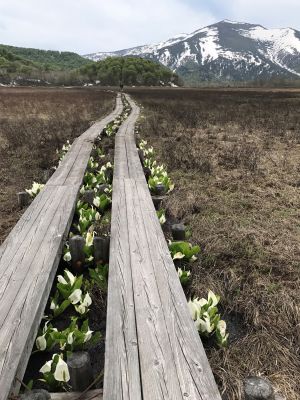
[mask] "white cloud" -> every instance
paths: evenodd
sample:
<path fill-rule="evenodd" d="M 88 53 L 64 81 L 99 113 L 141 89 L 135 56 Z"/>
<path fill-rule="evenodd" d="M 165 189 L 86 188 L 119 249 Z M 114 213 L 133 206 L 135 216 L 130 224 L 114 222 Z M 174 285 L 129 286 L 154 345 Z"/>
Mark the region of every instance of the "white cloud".
<path fill-rule="evenodd" d="M 182 0 L 79 0 L 75 1 L 67 0 L 46 0 L 42 1 L 34 0 L 23 1 L 19 0 L 0 0 L 0 43 L 31 47 L 48 48 L 62 50 L 72 50 L 81 53 L 93 52 L 99 50 L 108 51 L 164 40 L 175 34 L 185 31 L 189 32 L 215 21 L 214 16 L 207 11 L 197 11 Z"/>
<path fill-rule="evenodd" d="M 279 27 L 277 28 L 291 27 L 298 30 L 300 27 L 299 21 L 300 9 L 300 0 L 229 0 L 226 3 L 229 16 L 226 17 L 252 23 L 258 23 L 264 25 L 268 28 Z"/>
<path fill-rule="evenodd" d="M 0 43 L 37 48 L 75 51 L 82 54 L 97 51 L 109 51 L 166 40 L 175 34 L 192 31 L 225 18 L 241 21 L 263 24 L 267 27 L 281 27 L 290 26 L 295 28 L 299 27 L 300 0 L 226 0 L 158 0 L 0 0 Z"/>

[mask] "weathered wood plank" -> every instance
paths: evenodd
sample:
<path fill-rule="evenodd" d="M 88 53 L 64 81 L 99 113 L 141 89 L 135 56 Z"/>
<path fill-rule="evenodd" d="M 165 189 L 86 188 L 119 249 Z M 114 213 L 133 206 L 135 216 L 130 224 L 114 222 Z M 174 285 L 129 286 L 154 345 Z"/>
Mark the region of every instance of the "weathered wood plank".
<path fill-rule="evenodd" d="M 109 292 L 125 284 L 121 280 L 131 279 L 136 323 L 139 363 L 139 379 L 141 383 L 141 392 L 137 395 L 144 400 L 161 399 L 175 400 L 186 398 L 205 400 L 217 400 L 221 399 L 198 333 L 189 314 L 187 303 L 156 214 L 139 159 L 134 140 L 134 126 L 139 110 L 129 98 L 133 109 L 132 114 L 117 135 L 115 153 L 115 171 L 112 222 L 115 214 L 114 203 L 118 203 L 122 197 L 122 206 L 118 211 L 118 221 L 128 226 L 128 230 L 118 231 L 118 237 L 128 245 L 122 248 L 123 263 L 119 266 L 124 274 L 116 275 L 114 264 L 110 265 Z M 112 344 L 121 341 L 123 335 L 128 335 L 127 330 L 122 329 L 122 325 L 113 323 L 115 313 L 120 314 L 120 304 L 112 295 L 108 299 L 107 323 L 111 326 L 107 333 L 105 381 L 111 383 L 104 386 L 104 400 L 122 400 L 123 391 L 113 390 L 113 383 L 122 381 L 121 371 Z M 111 255 L 117 258 L 121 247 L 118 242 L 111 240 Z M 127 391 L 125 399 L 136 399 L 130 392 L 129 382 L 125 381 Z M 112 231 L 112 239 L 116 232 Z M 123 252 L 128 251 L 127 255 Z"/>
<path fill-rule="evenodd" d="M 45 187 L 28 208 L 0 248 L 0 400 L 6 400 L 10 393 L 17 394 L 20 383 L 15 381 L 15 376 L 22 380 L 33 345 L 62 253 L 62 247 L 73 217 L 77 197 L 86 167 L 92 146 L 92 141 L 100 132 L 108 122 L 121 112 L 121 100 L 118 96 L 115 111 L 87 131 L 80 137 L 76 139 L 63 161 Z"/>
<path fill-rule="evenodd" d="M 135 311 L 132 286 L 132 279 L 130 267 L 131 264 L 128 241 L 128 224 L 126 210 L 126 203 L 124 185 L 124 181 L 114 178 L 114 185 L 112 211 L 111 232 L 110 260 L 109 275 L 106 338 L 105 365 L 104 392 L 109 393 L 108 399 L 138 400 L 142 398 L 141 393 L 139 369 L 139 361 L 136 332 Z"/>
<path fill-rule="evenodd" d="M 84 394 L 82 394 L 78 392 L 58 393 L 51 393 L 51 400 L 90 400 L 94 399 L 95 400 L 102 400 L 103 398 L 103 393 L 102 389 L 94 389 L 96 390 L 91 390 L 87 392 Z"/>

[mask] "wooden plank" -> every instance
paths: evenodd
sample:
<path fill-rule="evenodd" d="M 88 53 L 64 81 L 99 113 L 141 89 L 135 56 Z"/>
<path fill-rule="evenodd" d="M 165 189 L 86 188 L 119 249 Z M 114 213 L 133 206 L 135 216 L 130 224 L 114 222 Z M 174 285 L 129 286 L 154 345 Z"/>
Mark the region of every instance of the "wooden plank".
<path fill-rule="evenodd" d="M 15 375 L 22 379 L 31 351 L 42 315 L 47 302 L 52 284 L 61 255 L 64 238 L 69 229 L 74 211 L 77 189 L 66 187 L 48 187 L 41 197 L 47 197 L 48 208 L 44 207 L 28 231 L 26 224 L 18 236 L 18 240 L 9 243 L 3 253 L 0 260 L 0 385 L 1 389 L 0 399 L 5 399 L 13 383 Z M 23 236 L 23 243 L 19 242 Z"/>
<path fill-rule="evenodd" d="M 17 394 L 20 383 L 15 381 L 15 376 L 22 380 L 40 323 L 61 256 L 63 243 L 71 225 L 77 198 L 92 146 L 92 139 L 97 136 L 100 130 L 121 111 L 121 102 L 118 96 L 115 111 L 87 131 L 83 136 L 76 139 L 71 148 L 53 176 L 25 212 L 0 248 L 0 394 L 0 400 L 6 400 L 10 393 Z"/>
<path fill-rule="evenodd" d="M 194 399 L 221 399 L 199 335 L 190 316 L 185 296 L 181 285 L 165 239 L 148 191 L 144 185 L 137 184 L 134 190 L 135 195 L 134 204 L 136 210 L 138 202 L 141 206 L 141 211 L 144 210 L 141 215 L 145 229 L 146 239 L 154 275 L 160 297 L 171 349 L 177 355 L 174 358 L 174 366 L 182 395 L 185 393 Z M 151 205 L 148 210 L 144 205 L 146 203 Z"/>
<path fill-rule="evenodd" d="M 114 221 L 114 203 L 118 203 L 122 197 L 122 206 L 119 210 L 118 222 L 128 225 L 127 233 L 120 225 L 118 234 L 128 246 L 122 248 L 123 263 L 122 268 L 123 274 L 118 276 L 110 264 L 108 311 L 107 320 L 110 329 L 107 333 L 106 357 L 111 361 L 105 365 L 105 379 L 111 383 L 104 386 L 104 400 L 122 400 L 123 392 L 113 390 L 114 383 L 122 380 L 121 373 L 112 343 L 118 343 L 126 333 L 119 321 L 116 325 L 113 321 L 116 311 L 120 316 L 120 304 L 110 292 L 125 284 L 121 280 L 132 279 L 132 292 L 134 304 L 139 362 L 139 379 L 141 383 L 141 392 L 138 396 L 144 400 L 174 400 L 186 398 L 206 400 L 220 400 L 221 398 L 198 333 L 190 316 L 186 300 L 157 217 L 138 156 L 134 139 L 134 124 L 138 115 L 138 107 L 128 98 L 132 106 L 131 117 L 118 133 L 116 140 L 115 159 L 115 171 L 112 219 Z M 113 237 L 116 232 L 112 231 L 111 256 L 117 258 L 121 248 Z M 135 399 L 137 394 L 128 393 L 125 398 Z M 126 382 L 127 391 L 130 385 Z M 128 251 L 127 256 L 123 251 Z"/>
<path fill-rule="evenodd" d="M 94 389 L 96 390 L 91 390 L 87 392 L 84 394 L 82 394 L 78 392 L 58 393 L 51 393 L 51 400 L 90 400 L 94 399 L 95 400 L 102 400 L 103 398 L 103 393 L 102 389 Z"/>
<path fill-rule="evenodd" d="M 104 390 L 107 399 L 138 400 L 142 398 L 141 393 L 139 369 L 139 360 L 137 342 L 135 316 L 135 311 L 132 287 L 132 279 L 130 267 L 130 256 L 128 242 L 128 227 L 126 209 L 126 203 L 124 186 L 124 182 L 115 178 L 113 182 L 114 186 L 113 196 L 111 230 L 110 263 L 109 272 L 108 301 L 106 335 Z"/>

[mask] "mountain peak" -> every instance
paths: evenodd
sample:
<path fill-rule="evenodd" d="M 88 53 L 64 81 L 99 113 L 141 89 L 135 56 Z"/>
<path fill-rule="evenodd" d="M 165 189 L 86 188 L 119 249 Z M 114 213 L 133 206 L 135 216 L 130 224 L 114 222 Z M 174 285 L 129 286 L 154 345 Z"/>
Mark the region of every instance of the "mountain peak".
<path fill-rule="evenodd" d="M 151 59 L 159 62 L 180 74 L 184 79 L 194 83 L 201 81 L 216 80 L 220 81 L 266 79 L 281 76 L 287 78 L 293 78 L 300 77 L 300 32 L 292 29 L 268 29 L 258 24 L 234 21 L 226 19 L 197 30 L 189 34 L 180 34 L 158 44 L 146 45 L 109 53 L 94 53 L 85 57 L 96 61 L 111 56 L 127 56 L 132 55 Z"/>

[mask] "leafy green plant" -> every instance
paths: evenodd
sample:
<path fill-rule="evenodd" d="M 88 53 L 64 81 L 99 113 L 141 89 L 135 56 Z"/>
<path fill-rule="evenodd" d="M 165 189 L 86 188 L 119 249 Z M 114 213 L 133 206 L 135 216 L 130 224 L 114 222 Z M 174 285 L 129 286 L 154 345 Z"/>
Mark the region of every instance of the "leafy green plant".
<path fill-rule="evenodd" d="M 178 274 L 178 276 L 183 287 L 187 285 L 189 281 L 191 276 L 191 272 L 184 269 L 178 268 L 177 272 Z"/>
<path fill-rule="evenodd" d="M 69 326 L 65 329 L 63 331 L 59 331 L 55 328 L 48 322 L 46 322 L 39 335 L 36 340 L 36 346 L 39 351 L 51 351 L 57 347 L 62 351 L 69 351 L 71 352 L 81 350 L 85 348 L 87 344 L 95 344 L 99 341 L 100 337 L 100 333 L 98 332 L 93 335 L 94 332 L 89 329 L 88 320 L 82 322 L 80 329 L 77 322 L 78 318 L 76 317 L 71 317 L 71 322 Z"/>
<path fill-rule="evenodd" d="M 77 209 L 79 211 L 77 211 L 79 215 L 79 221 L 76 227 L 79 233 L 83 235 L 84 234 L 86 234 L 91 225 L 96 221 L 100 220 L 101 216 L 99 212 L 92 206 L 92 207 L 87 206 L 84 204 L 81 208 Z"/>
<path fill-rule="evenodd" d="M 25 189 L 26 192 L 33 198 L 35 198 L 40 192 L 44 187 L 46 185 L 35 182 L 33 182 L 31 189 Z"/>
<path fill-rule="evenodd" d="M 59 157 L 59 161 L 61 162 L 71 147 L 70 141 L 68 139 L 65 144 L 64 143 L 61 149 L 62 150 L 56 150 L 56 154 L 57 153 Z"/>
<path fill-rule="evenodd" d="M 165 171 L 158 175 L 151 175 L 149 179 L 148 180 L 148 185 L 150 190 L 152 194 L 156 194 L 158 193 L 157 189 L 158 185 L 163 185 L 165 189 L 165 193 L 168 193 L 174 189 L 174 185 L 168 175 L 166 171 Z"/>
<path fill-rule="evenodd" d="M 84 294 L 81 289 L 82 284 L 83 280 L 83 276 L 81 275 L 78 277 L 74 276 L 71 272 L 65 269 L 64 276 L 58 275 L 57 279 L 58 281 L 57 286 L 57 290 L 53 298 L 51 298 L 50 308 L 53 312 L 53 316 L 56 317 L 62 313 L 68 307 L 72 304 L 77 312 L 82 315 L 85 315 L 89 310 L 89 306 L 93 303 L 88 292 Z"/>
<path fill-rule="evenodd" d="M 161 209 L 156 212 L 160 223 L 161 225 L 165 224 L 166 220 L 165 210 L 163 209 Z"/>
<path fill-rule="evenodd" d="M 226 323 L 223 319 L 222 321 L 217 306 L 221 297 L 215 295 L 211 290 L 208 294 L 208 299 L 200 298 L 202 299 L 196 298 L 192 300 L 190 299 L 188 303 L 190 313 L 195 323 L 195 325 L 201 336 L 208 337 L 215 334 L 216 339 L 219 346 L 223 347 L 227 347 L 228 337 L 228 333 L 226 333 Z"/>
<path fill-rule="evenodd" d="M 94 269 L 89 269 L 89 275 L 93 284 L 97 284 L 99 288 L 106 292 L 107 291 L 108 279 L 108 264 L 104 264 L 106 265 L 99 265 Z"/>
<path fill-rule="evenodd" d="M 70 386 L 66 384 L 70 379 L 69 369 L 67 364 L 63 358 L 63 354 L 54 354 L 51 360 L 46 362 L 41 368 L 40 371 L 44 377 L 39 380 L 45 383 L 52 392 L 58 389 L 68 390 Z"/>
<path fill-rule="evenodd" d="M 193 246 L 189 243 L 184 241 L 175 241 L 173 242 L 169 242 L 169 249 L 173 260 L 180 259 L 178 260 L 193 261 L 197 260 L 196 256 L 200 251 L 200 247 L 198 246 Z"/>
<path fill-rule="evenodd" d="M 99 163 L 95 161 L 93 157 L 90 157 L 88 163 L 88 170 L 94 170 L 98 168 L 99 167 Z"/>
<path fill-rule="evenodd" d="M 104 193 L 99 196 L 96 196 L 93 201 L 94 206 L 101 212 L 103 213 L 109 207 L 111 203 L 111 198 L 105 193 Z"/>

